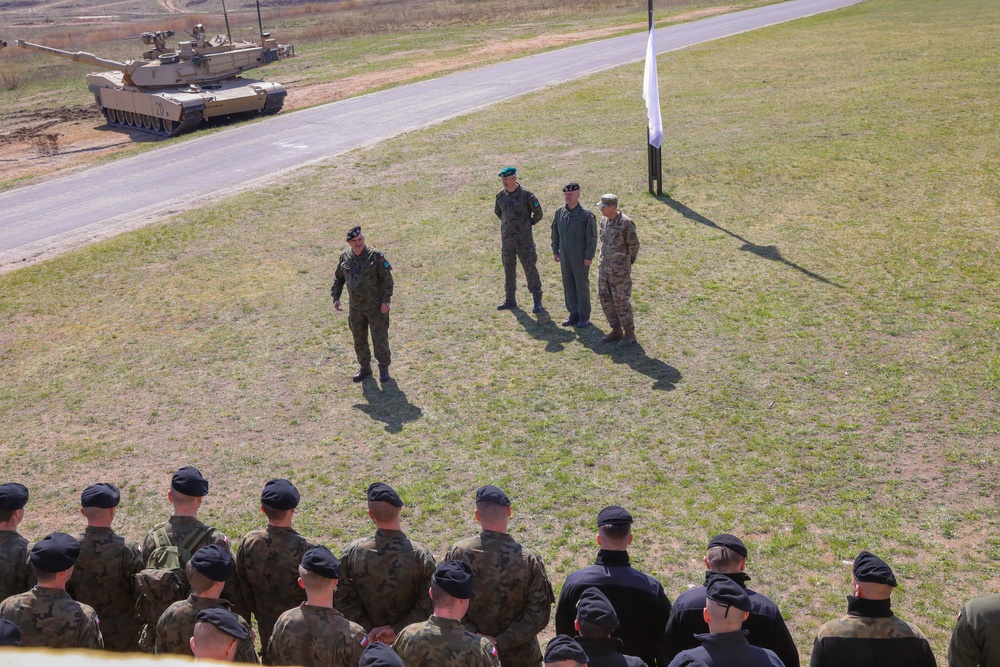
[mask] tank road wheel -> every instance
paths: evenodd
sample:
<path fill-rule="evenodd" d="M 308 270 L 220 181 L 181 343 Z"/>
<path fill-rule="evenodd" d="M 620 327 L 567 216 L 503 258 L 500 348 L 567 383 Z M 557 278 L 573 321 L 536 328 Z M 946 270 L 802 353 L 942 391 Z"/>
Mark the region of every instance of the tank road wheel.
<path fill-rule="evenodd" d="M 161 132 L 161 119 L 155 116 L 151 116 L 151 126 L 154 131 L 158 133 Z"/>
<path fill-rule="evenodd" d="M 171 135 L 178 124 L 168 119 L 162 119 L 162 127 L 164 132 L 167 136 L 171 136 Z"/>
<path fill-rule="evenodd" d="M 152 129 L 152 116 L 143 114 L 142 117 L 142 125 L 144 129 L 148 130 Z"/>
<path fill-rule="evenodd" d="M 126 125 L 125 112 L 122 110 L 118 109 L 114 111 L 116 118 L 116 120 L 119 125 Z"/>
<path fill-rule="evenodd" d="M 134 127 L 136 124 L 135 114 L 132 112 L 124 111 L 125 119 L 125 123 L 126 125 Z"/>

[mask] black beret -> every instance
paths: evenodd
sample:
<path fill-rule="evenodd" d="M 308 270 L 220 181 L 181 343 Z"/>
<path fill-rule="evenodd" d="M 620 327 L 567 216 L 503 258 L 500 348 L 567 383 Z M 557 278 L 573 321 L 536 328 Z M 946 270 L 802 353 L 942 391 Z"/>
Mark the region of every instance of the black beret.
<path fill-rule="evenodd" d="M 726 547 L 746 558 L 749 553 L 743 542 L 737 537 L 733 535 L 724 533 L 715 536 L 709 541 L 708 548 L 711 548 L 719 546 Z"/>
<path fill-rule="evenodd" d="M 563 192 L 566 193 L 574 191 L 579 191 L 580 187 L 578 183 L 572 182 L 563 187 Z"/>
<path fill-rule="evenodd" d="M 471 599 L 473 592 L 472 571 L 466 563 L 453 560 L 440 563 L 432 576 L 432 581 L 451 596 L 461 599 Z"/>
<path fill-rule="evenodd" d="M 855 579 L 860 582 L 877 583 L 888 585 L 893 587 L 897 587 L 897 582 L 891 569 L 887 563 L 868 551 L 861 551 L 854 562 L 852 571 Z"/>
<path fill-rule="evenodd" d="M 212 544 L 201 548 L 192 555 L 190 562 L 196 571 L 215 582 L 226 582 L 230 577 L 233 570 L 233 559 L 229 549 L 218 544 Z"/>
<path fill-rule="evenodd" d="M 387 484 L 380 482 L 375 482 L 370 485 L 367 490 L 367 500 L 370 502 L 385 502 L 397 507 L 403 507 L 404 503 L 395 490 Z"/>
<path fill-rule="evenodd" d="M 389 645 L 381 642 L 371 642 L 368 647 L 361 655 L 358 667 L 404 667 L 404 663 L 401 659 Z"/>
<path fill-rule="evenodd" d="M 731 578 L 720 574 L 716 574 L 709 577 L 706 588 L 706 598 L 720 605 L 728 607 L 735 607 L 740 610 L 747 612 L 751 610 L 751 603 L 749 597 L 744 588 Z"/>
<path fill-rule="evenodd" d="M 17 625 L 10 620 L 0 619 L 0 647 L 7 646 L 21 646 L 22 642 L 21 634 Z"/>
<path fill-rule="evenodd" d="M 516 168 L 512 166 L 508 166 L 499 172 L 498 176 L 502 178 L 516 175 Z"/>
<path fill-rule="evenodd" d="M 11 511 L 21 509 L 26 505 L 29 495 L 28 490 L 24 485 L 17 483 L 5 483 L 0 486 L 0 510 Z"/>
<path fill-rule="evenodd" d="M 196 497 L 202 497 L 208 494 L 209 485 L 198 469 L 192 466 L 188 466 L 180 469 L 173 474 L 171 485 L 172 489 L 186 495 Z"/>
<path fill-rule="evenodd" d="M 340 562 L 329 549 L 323 546 L 317 546 L 311 548 L 305 552 L 301 562 L 302 567 L 311 572 L 330 579 L 339 579 L 340 575 Z"/>
<path fill-rule="evenodd" d="M 261 503 L 276 510 L 289 510 L 294 509 L 298 506 L 300 499 L 300 495 L 297 489 L 290 481 L 283 479 L 275 479 L 267 482 L 264 487 L 261 494 Z"/>
<path fill-rule="evenodd" d="M 349 241 L 355 238 L 360 235 L 361 235 L 362 231 L 360 226 L 355 226 L 349 230 L 346 235 L 346 240 Z"/>
<path fill-rule="evenodd" d="M 510 506 L 511 502 L 508 496 L 498 487 L 491 485 L 486 485 L 478 489 L 476 493 L 476 503 L 482 502 L 505 506 Z"/>
<path fill-rule="evenodd" d="M 597 518 L 597 523 L 599 527 L 605 525 L 624 525 L 633 523 L 633 518 L 629 512 L 620 506 L 608 506 L 600 511 Z"/>
<path fill-rule="evenodd" d="M 31 564 L 40 571 L 50 573 L 62 572 L 75 565 L 80 553 L 80 545 L 76 538 L 65 533 L 57 532 L 48 535 L 33 545 L 29 556 Z"/>
<path fill-rule="evenodd" d="M 547 645 L 544 657 L 544 663 L 551 663 L 565 661 L 573 661 L 585 664 L 589 662 L 589 658 L 580 645 L 571 637 L 567 635 L 557 635 Z"/>
<path fill-rule="evenodd" d="M 81 506 L 85 508 L 90 507 L 106 509 L 118 507 L 120 500 L 120 491 L 115 485 L 108 483 L 98 483 L 85 488 L 81 495 Z"/>
<path fill-rule="evenodd" d="M 600 589 L 591 586 L 583 592 L 577 603 L 577 618 L 612 632 L 621 626 L 614 608 L 609 600 Z"/>
<path fill-rule="evenodd" d="M 213 607 L 199 611 L 196 617 L 196 622 L 207 622 L 223 633 L 240 641 L 245 640 L 249 637 L 249 631 L 239 620 L 237 616 L 232 612 L 222 607 Z"/>

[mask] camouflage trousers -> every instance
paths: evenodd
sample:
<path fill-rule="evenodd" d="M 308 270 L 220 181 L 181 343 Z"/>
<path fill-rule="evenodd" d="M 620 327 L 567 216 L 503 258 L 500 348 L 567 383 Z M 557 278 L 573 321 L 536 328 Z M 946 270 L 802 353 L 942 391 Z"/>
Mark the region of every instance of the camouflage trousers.
<path fill-rule="evenodd" d="M 634 333 L 634 322 L 630 298 L 632 289 L 632 282 L 631 275 L 611 275 L 599 271 L 599 282 L 598 291 L 601 305 L 610 326 L 614 328 L 620 326 L 628 333 Z"/>
<path fill-rule="evenodd" d="M 533 239 L 530 232 L 526 235 L 511 236 L 502 238 L 502 249 L 501 253 L 505 276 L 505 295 L 507 299 L 514 299 L 516 295 L 516 261 L 520 260 L 525 276 L 529 292 L 536 298 L 540 298 L 542 290 L 537 264 L 537 254 Z"/>
<path fill-rule="evenodd" d="M 389 321 L 389 315 L 380 313 L 380 307 L 370 308 L 357 308 L 353 307 L 349 308 L 348 324 L 353 336 L 354 346 L 358 362 L 362 368 L 370 366 L 372 354 L 368 341 L 368 335 L 370 330 L 375 357 L 380 366 L 389 367 L 391 360 L 388 335 Z"/>

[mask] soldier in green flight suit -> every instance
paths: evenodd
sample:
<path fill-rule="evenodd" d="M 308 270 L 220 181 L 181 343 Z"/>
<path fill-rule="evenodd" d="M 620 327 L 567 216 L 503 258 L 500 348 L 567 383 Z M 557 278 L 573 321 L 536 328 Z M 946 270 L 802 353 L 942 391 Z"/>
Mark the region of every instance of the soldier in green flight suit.
<path fill-rule="evenodd" d="M 591 306 L 589 272 L 596 252 L 597 242 L 597 227 L 595 215 L 578 203 L 581 195 L 579 184 L 574 182 L 563 187 L 565 205 L 556 210 L 551 229 L 551 243 L 554 260 L 560 264 L 565 302 L 569 316 L 562 324 L 568 326 L 586 327 L 590 324 Z"/>

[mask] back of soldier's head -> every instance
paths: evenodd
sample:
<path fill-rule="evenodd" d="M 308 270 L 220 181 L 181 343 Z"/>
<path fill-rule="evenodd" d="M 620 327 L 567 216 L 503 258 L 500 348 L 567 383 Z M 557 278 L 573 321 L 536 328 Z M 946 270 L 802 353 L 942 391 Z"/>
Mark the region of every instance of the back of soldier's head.
<path fill-rule="evenodd" d="M 185 567 L 185 574 L 192 591 L 196 595 L 201 596 L 212 588 L 217 582 L 199 572 L 189 561 Z"/>
<path fill-rule="evenodd" d="M 433 581 L 431 582 L 430 593 L 434 609 L 453 609 L 462 602 L 459 598 L 451 595 L 447 592 L 439 585 Z"/>
<path fill-rule="evenodd" d="M 727 533 L 722 533 L 710 538 L 706 555 L 706 563 L 710 571 L 720 573 L 736 573 L 744 569 L 748 551 L 742 540 L 735 536 Z"/>
<path fill-rule="evenodd" d="M 382 501 L 368 501 L 368 510 L 371 514 L 372 519 L 377 523 L 391 523 L 397 520 L 400 516 L 401 508 L 395 506 L 388 502 Z"/>
<path fill-rule="evenodd" d="M 577 623 L 579 635 L 586 639 L 603 639 L 611 637 L 612 631 L 590 622 L 582 620 L 578 618 Z"/>
<path fill-rule="evenodd" d="M 299 577 L 302 581 L 302 585 L 307 592 L 316 593 L 331 588 L 335 585 L 336 580 L 308 570 L 300 565 L 299 568 Z"/>
<path fill-rule="evenodd" d="M 7 524 L 11 524 L 13 528 L 20 522 L 23 517 L 23 510 L 28 501 L 29 495 L 28 489 L 23 484 L 11 482 L 9 483 L 0 484 L 0 523 Z"/>
<path fill-rule="evenodd" d="M 504 525 L 510 515 L 511 500 L 503 490 L 493 485 L 486 485 L 476 490 L 476 508 L 480 524 L 495 524 Z"/>
<path fill-rule="evenodd" d="M 616 505 L 606 507 L 600 511 L 597 518 L 598 532 L 601 546 L 605 549 L 622 551 L 626 550 L 631 541 L 633 517 L 626 509 Z"/>
<path fill-rule="evenodd" d="M 225 661 L 232 661 L 237 642 L 236 638 L 229 636 L 207 621 L 200 621 L 195 624 L 193 634 L 192 648 L 195 658 Z"/>

